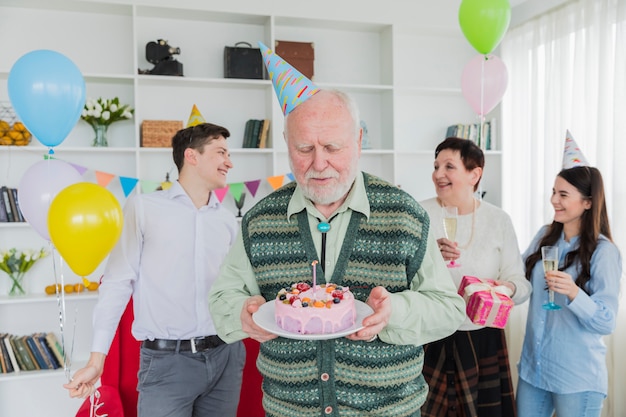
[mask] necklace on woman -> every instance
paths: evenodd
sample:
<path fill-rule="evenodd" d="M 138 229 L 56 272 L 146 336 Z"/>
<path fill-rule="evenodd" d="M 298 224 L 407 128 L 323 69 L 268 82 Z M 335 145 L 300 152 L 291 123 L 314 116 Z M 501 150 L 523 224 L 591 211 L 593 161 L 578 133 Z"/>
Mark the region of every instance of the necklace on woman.
<path fill-rule="evenodd" d="M 476 199 L 473 198 L 473 203 L 472 218 L 471 223 L 470 236 L 467 242 L 463 245 L 458 244 L 456 248 L 464 250 L 468 248 L 472 242 L 473 241 L 475 226 L 475 215 L 477 203 Z M 441 199 L 437 198 L 438 203 L 443 207 L 445 207 L 444 203 Z"/>

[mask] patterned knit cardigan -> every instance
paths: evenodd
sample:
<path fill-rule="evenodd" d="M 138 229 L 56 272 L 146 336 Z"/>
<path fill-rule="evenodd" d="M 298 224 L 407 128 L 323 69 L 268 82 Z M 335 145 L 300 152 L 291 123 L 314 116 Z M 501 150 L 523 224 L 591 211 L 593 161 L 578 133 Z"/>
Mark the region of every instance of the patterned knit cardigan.
<path fill-rule="evenodd" d="M 280 337 L 262 344 L 257 365 L 263 377 L 264 407 L 268 416 L 415 416 L 425 400 L 427 387 L 421 373 L 423 362 L 422 346 L 388 344 L 379 340 L 370 343 L 343 338 L 321 341 L 292 340 Z M 331 281 L 343 286 L 349 286 L 358 300 L 365 301 L 374 286 L 383 286 L 392 293 L 406 290 L 422 262 L 426 249 L 429 219 L 424 210 L 407 193 L 380 179 L 364 173 L 365 186 L 371 209 L 369 221 L 361 213 L 353 212 L 335 270 Z M 292 222 L 287 222 L 287 207 L 295 188 L 295 183 L 290 183 L 263 199 L 247 213 L 242 222 L 243 240 L 263 297 L 272 301 L 280 289 L 295 282 L 311 282 L 311 263 L 317 256 L 308 224 L 306 210 L 299 213 Z M 320 268 L 317 275 L 324 279 Z"/>

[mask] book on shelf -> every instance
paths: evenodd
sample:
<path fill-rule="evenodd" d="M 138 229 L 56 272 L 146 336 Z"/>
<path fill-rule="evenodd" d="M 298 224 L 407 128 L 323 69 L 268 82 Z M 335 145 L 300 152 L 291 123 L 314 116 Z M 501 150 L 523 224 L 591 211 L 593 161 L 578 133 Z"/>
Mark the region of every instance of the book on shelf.
<path fill-rule="evenodd" d="M 20 338 L 25 346 L 27 352 L 33 364 L 34 364 L 35 370 L 46 369 L 41 367 L 40 362 L 37 358 L 33 349 L 31 346 L 31 342 L 28 340 L 33 338 L 32 337 L 27 335 Z"/>
<path fill-rule="evenodd" d="M 258 143 L 258 148 L 266 148 L 267 146 L 267 139 L 269 134 L 270 120 L 271 119 L 263 119 L 262 124 L 260 135 Z"/>
<path fill-rule="evenodd" d="M 47 369 L 51 369 L 45 359 L 40 349 L 37 345 L 35 338 L 31 335 L 32 336 L 24 336 L 24 339 L 31 354 L 35 361 L 38 368 L 43 370 Z"/>
<path fill-rule="evenodd" d="M 51 332 L 45 334 L 45 338 L 49 348 L 55 357 L 60 368 L 65 366 L 63 348 L 55 334 Z"/>
<path fill-rule="evenodd" d="M 19 352 L 18 348 L 17 337 L 18 336 L 10 335 L 9 334 L 8 339 L 13 351 L 17 361 L 20 370 L 27 370 L 27 367 L 25 362 L 23 361 L 22 356 Z"/>
<path fill-rule="evenodd" d="M 7 187 L 7 191 L 10 205 L 11 205 L 11 210 L 13 214 L 13 221 L 16 222 L 21 222 L 19 214 L 17 210 L 16 199 L 16 193 L 14 196 L 13 189 L 14 188 Z"/>
<path fill-rule="evenodd" d="M 7 221 L 10 222 L 14 222 L 14 216 L 12 208 L 10 203 L 8 187 L 7 186 L 4 186 L 0 187 L 0 197 L 3 201 L 5 210 L 6 211 Z"/>
<path fill-rule="evenodd" d="M 64 361 L 62 349 L 54 333 L 35 333 L 35 334 L 24 336 L 18 336 L 6 334 L 0 335 L 0 369 L 2 373 L 37 370 L 52 370 L 64 367 Z"/>
<path fill-rule="evenodd" d="M 246 123 L 246 134 L 244 135 L 244 139 L 243 148 L 256 148 L 256 143 L 258 132 L 258 120 L 254 119 L 249 119 Z"/>
<path fill-rule="evenodd" d="M 49 347 L 45 337 L 45 333 L 37 333 L 33 335 L 33 336 L 37 345 L 44 357 L 44 359 L 48 365 L 50 369 L 56 369 L 60 367 L 60 365 L 55 356 L 52 352 L 50 347 Z"/>
<path fill-rule="evenodd" d="M 16 217 L 16 221 L 22 222 L 26 221 L 22 213 L 20 208 L 18 196 L 18 192 L 17 188 L 9 188 L 12 194 L 15 205 L 14 216 Z"/>
<path fill-rule="evenodd" d="M 496 149 L 496 139 L 497 133 L 496 128 L 495 119 L 492 119 L 483 123 L 463 124 L 457 124 L 449 126 L 446 131 L 446 137 L 456 137 L 473 141 L 479 147 L 484 150 L 489 150 Z"/>
<path fill-rule="evenodd" d="M 245 126 L 243 139 L 242 144 L 242 148 L 246 148 L 248 143 L 249 143 L 251 132 L 253 124 L 253 120 L 251 119 L 246 122 Z"/>
<path fill-rule="evenodd" d="M 35 370 L 39 369 L 35 362 L 33 357 L 23 337 L 14 336 L 16 337 L 12 338 L 14 348 L 16 353 L 21 359 L 22 366 L 21 370 Z"/>
<path fill-rule="evenodd" d="M 2 342 L 5 346 L 10 360 L 13 368 L 16 373 L 20 371 L 20 366 L 12 346 L 11 343 L 10 337 L 12 337 L 8 334 L 5 334 L 2 338 Z"/>
<path fill-rule="evenodd" d="M 244 132 L 244 141 L 242 147 L 245 148 L 265 148 L 267 145 L 267 139 L 269 132 L 270 119 L 250 119 L 246 122 L 246 126 Z"/>
<path fill-rule="evenodd" d="M 12 372 L 12 366 L 5 347 L 3 343 L 1 344 L 0 345 L 0 372 L 3 373 L 7 373 Z"/>
<path fill-rule="evenodd" d="M 0 222 L 8 222 L 8 213 L 5 205 L 4 198 L 2 197 L 2 193 L 0 190 Z"/>
<path fill-rule="evenodd" d="M 252 134 L 251 137 L 250 144 L 249 148 L 258 148 L 258 143 L 260 135 L 262 120 L 255 119 L 254 121 Z"/>

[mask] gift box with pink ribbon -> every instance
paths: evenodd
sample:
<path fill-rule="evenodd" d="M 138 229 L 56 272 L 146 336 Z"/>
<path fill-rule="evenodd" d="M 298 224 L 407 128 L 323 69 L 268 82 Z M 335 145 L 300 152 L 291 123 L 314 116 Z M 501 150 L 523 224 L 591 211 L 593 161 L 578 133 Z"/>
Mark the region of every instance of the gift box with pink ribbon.
<path fill-rule="evenodd" d="M 458 293 L 463 297 L 466 303 L 466 314 L 473 323 L 490 327 L 501 328 L 505 327 L 511 310 L 514 304 L 510 297 L 511 290 L 505 286 L 496 286 L 495 281 L 491 279 L 482 279 L 471 276 L 464 276 L 461 282 Z"/>

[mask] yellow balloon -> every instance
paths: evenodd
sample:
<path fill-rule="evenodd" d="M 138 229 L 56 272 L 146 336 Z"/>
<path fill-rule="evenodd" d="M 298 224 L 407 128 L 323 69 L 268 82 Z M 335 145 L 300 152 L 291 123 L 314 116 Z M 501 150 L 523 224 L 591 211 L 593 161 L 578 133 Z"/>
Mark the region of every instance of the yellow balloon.
<path fill-rule="evenodd" d="M 73 271 L 78 275 L 84 277 L 93 272 L 114 247 L 121 235 L 123 224 L 123 216 L 121 207 L 114 195 L 101 186 L 91 183 L 83 183 L 70 185 L 59 192 L 53 200 L 50 206 L 47 220 L 50 237 L 52 242 Z"/>

